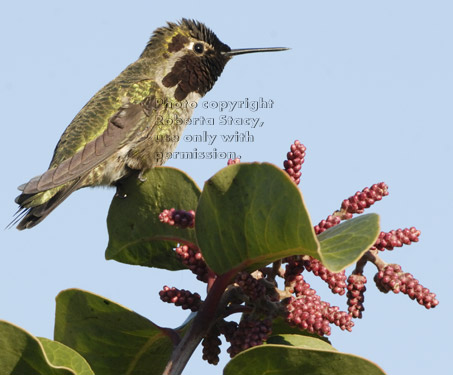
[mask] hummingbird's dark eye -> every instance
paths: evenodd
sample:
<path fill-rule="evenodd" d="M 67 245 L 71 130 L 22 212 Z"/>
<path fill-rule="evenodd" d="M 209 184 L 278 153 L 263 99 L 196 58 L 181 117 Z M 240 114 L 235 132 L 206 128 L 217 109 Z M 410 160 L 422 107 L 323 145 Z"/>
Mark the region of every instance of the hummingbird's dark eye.
<path fill-rule="evenodd" d="M 201 43 L 197 43 L 195 44 L 194 45 L 193 49 L 196 53 L 201 54 L 202 54 L 204 50 L 204 45 Z"/>

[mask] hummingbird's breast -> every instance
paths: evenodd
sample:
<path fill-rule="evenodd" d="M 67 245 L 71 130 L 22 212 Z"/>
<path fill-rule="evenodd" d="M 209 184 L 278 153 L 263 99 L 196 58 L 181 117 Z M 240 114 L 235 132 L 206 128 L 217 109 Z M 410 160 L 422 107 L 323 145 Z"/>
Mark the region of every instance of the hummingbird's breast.
<path fill-rule="evenodd" d="M 144 172 L 154 167 L 162 165 L 170 158 L 172 153 L 177 146 L 197 104 L 202 95 L 194 91 L 188 93 L 182 101 L 175 97 L 176 87 L 165 87 L 160 80 L 166 69 L 159 71 L 149 70 L 144 79 L 135 70 L 141 71 L 143 63 L 137 63 L 128 67 L 117 79 L 117 83 L 113 86 L 116 90 L 113 96 L 118 99 L 111 106 L 112 111 L 119 105 L 140 105 L 143 110 L 136 123 L 116 151 L 104 161 L 84 176 L 81 186 L 104 185 L 113 185 L 117 181 L 126 176 L 133 170 Z M 152 79 L 146 79 L 146 76 L 155 76 L 156 80 Z M 102 118 L 109 118 L 110 114 Z"/>
<path fill-rule="evenodd" d="M 126 151 L 125 155 L 127 166 L 132 169 L 144 171 L 163 164 L 171 157 L 171 153 L 174 151 L 182 137 L 183 132 L 190 120 L 197 103 L 201 96 L 196 93 L 190 93 L 185 100 L 181 102 L 174 99 L 166 99 L 160 102 L 159 107 L 151 117 L 151 123 L 147 132 L 140 137 L 134 145 L 128 150 L 120 150 L 122 155 Z"/>

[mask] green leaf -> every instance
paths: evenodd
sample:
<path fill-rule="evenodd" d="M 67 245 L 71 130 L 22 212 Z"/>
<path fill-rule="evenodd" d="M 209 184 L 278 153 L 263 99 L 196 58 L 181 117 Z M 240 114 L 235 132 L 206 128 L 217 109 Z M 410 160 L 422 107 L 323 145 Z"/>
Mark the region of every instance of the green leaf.
<path fill-rule="evenodd" d="M 48 358 L 51 363 L 56 366 L 61 366 L 71 368 L 78 375 L 94 375 L 94 373 L 91 369 L 87 361 L 77 352 L 61 343 L 45 338 L 39 337 L 38 339 L 41 343 Z"/>
<path fill-rule="evenodd" d="M 311 349 L 315 349 L 335 351 L 337 350 L 321 338 L 310 337 L 310 336 L 299 334 L 287 334 L 285 335 L 276 335 L 272 336 L 267 340 L 266 344 L 274 344 L 283 345 L 296 346 L 300 348 Z"/>
<path fill-rule="evenodd" d="M 52 364 L 47 357 L 41 344 L 38 339 L 23 329 L 5 321 L 0 321 L 0 374 L 17 375 L 33 374 L 42 375 L 77 375 L 81 374 L 66 367 L 60 367 Z"/>
<path fill-rule="evenodd" d="M 375 242 L 380 232 L 379 216 L 373 213 L 359 216 L 355 218 L 344 222 L 325 231 L 318 236 L 321 246 L 320 250 L 322 263 L 330 270 L 334 272 L 338 272 L 344 269 L 348 266 L 356 262 Z"/>
<path fill-rule="evenodd" d="M 109 210 L 107 221 L 109 236 L 109 241 L 105 257 L 122 263 L 167 269 L 172 270 L 185 269 L 173 250 L 175 243 L 180 242 L 196 242 L 194 229 L 183 229 L 160 222 L 158 216 L 165 209 L 172 209 L 195 210 L 200 194 L 200 190 L 191 178 L 178 169 L 166 167 L 155 167 L 142 176 L 147 180 L 142 182 L 134 175 L 127 179 L 121 186 L 121 193 L 126 194 L 126 198 L 114 197 Z"/>
<path fill-rule="evenodd" d="M 271 164 L 263 163 L 241 163 L 223 168 L 205 183 L 196 213 L 196 228 L 197 240 L 205 261 L 214 272 L 221 274 L 233 269 L 255 269 L 279 259 L 296 254 L 304 254 L 319 258 L 317 240 L 300 191 L 284 171 Z"/>
<path fill-rule="evenodd" d="M 301 336 L 298 338 L 288 336 L 298 336 L 296 335 L 284 335 L 278 339 L 286 345 L 270 344 L 266 344 L 249 349 L 235 356 L 226 366 L 224 370 L 224 375 L 260 375 L 264 374 L 283 375 L 292 375 L 296 374 L 313 375 L 381 375 L 385 374 L 382 369 L 375 364 L 363 358 L 353 355 L 339 352 L 321 340 L 305 336 Z"/>
<path fill-rule="evenodd" d="M 311 333 L 305 330 L 301 330 L 300 328 L 289 325 L 285 319 L 281 317 L 278 317 L 272 321 L 272 335 L 295 335 L 312 337 L 323 341 L 330 344 L 329 339 L 325 336 L 320 336 L 315 333 Z"/>
<path fill-rule="evenodd" d="M 96 375 L 162 373 L 172 353 L 173 345 L 170 336 L 170 330 L 161 328 L 145 318 L 130 310 L 102 297 L 78 289 L 68 289 L 60 293 L 56 299 L 55 339 L 72 348 L 82 355 L 88 362 Z"/>

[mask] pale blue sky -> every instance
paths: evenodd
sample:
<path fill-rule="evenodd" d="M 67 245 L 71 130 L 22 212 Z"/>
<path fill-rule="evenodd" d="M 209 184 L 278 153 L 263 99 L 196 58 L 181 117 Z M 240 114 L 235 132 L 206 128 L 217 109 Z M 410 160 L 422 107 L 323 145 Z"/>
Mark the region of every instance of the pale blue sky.
<path fill-rule="evenodd" d="M 94 93 L 139 56 L 153 29 L 183 17 L 199 19 L 213 29 L 222 41 L 233 48 L 281 46 L 292 47 L 288 52 L 234 57 L 211 92 L 204 99 L 209 101 L 255 99 L 261 97 L 275 101 L 272 109 L 255 112 L 234 110 L 235 117 L 260 117 L 265 125 L 250 130 L 255 142 L 229 145 L 218 141 L 213 145 L 182 142 L 177 150 L 235 149 L 245 161 L 268 161 L 280 165 L 291 142 L 297 138 L 308 147 L 301 188 L 314 222 L 318 222 L 339 207 L 342 200 L 363 187 L 385 180 L 391 193 L 371 211 L 381 214 L 382 230 L 416 226 L 422 233 L 419 243 L 383 254 L 385 261 L 398 263 L 438 295 L 441 305 L 429 312 L 404 295 L 383 295 L 374 287 L 372 264 L 366 268 L 367 288 L 364 317 L 349 334 L 333 328 L 332 343 L 337 349 L 370 358 L 392 375 L 407 374 L 445 373 L 450 366 L 452 293 L 451 282 L 452 246 L 449 239 L 452 208 L 452 104 L 453 94 L 452 3 L 447 1 L 381 1 L 265 2 L 227 1 L 217 8 L 212 1 L 187 2 L 115 1 L 7 1 L 2 7 L 0 96 L 2 105 L 2 138 L 3 182 L 0 188 L 0 223 L 6 227 L 15 211 L 16 187 L 46 169 L 59 136 L 78 111 Z M 35 229 L 21 232 L 12 229 L 0 232 L 0 319 L 8 320 L 39 336 L 53 338 L 54 298 L 64 288 L 76 287 L 95 292 L 130 308 L 163 326 L 176 326 L 186 318 L 186 313 L 159 301 L 158 292 L 164 284 L 204 292 L 203 287 L 188 273 L 134 267 L 104 260 L 107 235 L 105 220 L 114 189 L 85 189 L 75 193 Z M 204 161 L 175 160 L 168 164 L 185 170 L 201 185 L 226 163 L 222 160 Z M 184 373 L 221 374 L 223 366 L 213 367 L 202 361 L 197 351 Z M 320 288 L 321 297 L 344 307 L 345 298 L 336 298 L 324 287 Z M 220 112 L 198 108 L 193 116 L 218 117 Z M 214 125 L 211 134 L 230 134 L 233 130 Z M 198 135 L 203 129 L 192 125 L 185 133 Z"/>

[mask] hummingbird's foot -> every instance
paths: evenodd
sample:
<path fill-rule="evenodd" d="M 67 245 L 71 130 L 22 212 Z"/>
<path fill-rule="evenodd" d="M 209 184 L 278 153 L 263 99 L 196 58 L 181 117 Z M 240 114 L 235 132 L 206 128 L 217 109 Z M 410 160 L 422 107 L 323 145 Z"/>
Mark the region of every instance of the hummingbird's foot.
<path fill-rule="evenodd" d="M 125 193 L 123 193 L 117 190 L 116 194 L 115 192 L 115 197 L 118 198 L 123 199 L 127 198 L 127 194 Z"/>
<path fill-rule="evenodd" d="M 138 180 L 139 178 L 140 182 L 145 182 L 148 180 L 146 179 L 148 178 L 144 177 L 143 176 L 144 171 L 142 170 L 138 175 Z"/>
<path fill-rule="evenodd" d="M 116 198 L 125 199 L 127 197 L 127 193 L 123 192 L 121 188 L 122 188 L 122 184 L 118 183 L 116 186 L 116 192 L 114 197 Z"/>

